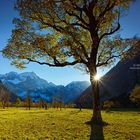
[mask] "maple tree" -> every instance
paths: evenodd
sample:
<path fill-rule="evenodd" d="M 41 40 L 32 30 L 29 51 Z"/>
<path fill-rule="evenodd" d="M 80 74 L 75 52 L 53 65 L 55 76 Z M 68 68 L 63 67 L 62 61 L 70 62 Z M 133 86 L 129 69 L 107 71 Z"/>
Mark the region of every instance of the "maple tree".
<path fill-rule="evenodd" d="M 119 19 L 122 14 L 129 9 L 130 4 L 134 0 L 17 0 L 15 7 L 18 11 L 21 17 L 14 19 L 15 28 L 12 32 L 11 38 L 9 40 L 7 47 L 3 51 L 3 55 L 10 59 L 14 59 L 13 60 L 12 64 L 16 65 L 17 67 L 24 68 L 26 64 L 31 62 L 35 62 L 42 65 L 47 65 L 53 67 L 58 67 L 71 66 L 75 65 L 85 69 L 90 75 L 90 79 L 93 91 L 93 115 L 92 120 L 96 122 L 102 121 L 101 113 L 100 108 L 99 89 L 98 82 L 94 78 L 97 73 L 97 68 L 107 66 L 113 63 L 116 59 L 124 57 L 129 49 L 133 46 L 131 39 L 125 39 L 121 38 L 118 34 L 114 34 L 120 29 L 120 24 Z"/>

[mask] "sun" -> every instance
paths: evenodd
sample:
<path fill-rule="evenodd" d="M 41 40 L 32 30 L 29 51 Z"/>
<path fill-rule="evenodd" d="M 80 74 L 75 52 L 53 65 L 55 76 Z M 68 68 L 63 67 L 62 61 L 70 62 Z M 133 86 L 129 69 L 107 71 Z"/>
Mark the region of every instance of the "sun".
<path fill-rule="evenodd" d="M 94 80 L 99 81 L 101 77 L 101 75 L 97 74 L 94 76 Z"/>

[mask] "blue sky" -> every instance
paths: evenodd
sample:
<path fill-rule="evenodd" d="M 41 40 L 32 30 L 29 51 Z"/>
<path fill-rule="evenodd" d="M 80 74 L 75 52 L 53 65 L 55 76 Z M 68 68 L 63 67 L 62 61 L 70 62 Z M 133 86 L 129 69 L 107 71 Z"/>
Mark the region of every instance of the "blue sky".
<path fill-rule="evenodd" d="M 56 84 L 61 84 L 65 85 L 72 81 L 82 81 L 86 80 L 89 81 L 89 76 L 83 72 L 80 71 L 71 67 L 59 68 L 53 68 L 43 65 L 45 66 L 41 66 L 37 64 L 33 63 L 29 64 L 25 70 L 20 70 L 10 65 L 10 61 L 7 59 L 2 57 L 1 53 L 0 55 L 0 74 L 4 74 L 10 72 L 10 71 L 14 71 L 19 73 L 26 72 L 34 72 L 39 76 L 44 79 L 45 79 L 50 82 L 52 82 Z M 0 50 L 6 46 L 7 42 L 10 37 L 12 29 L 14 28 L 14 25 L 12 23 L 13 18 L 17 16 L 18 14 L 13 8 L 14 0 L 0 0 L 0 46 Z M 120 32 L 122 37 L 132 37 L 135 35 L 136 35 L 140 36 L 140 0 L 136 0 L 136 3 L 132 4 L 128 12 L 128 15 L 122 18 L 121 21 L 121 28 Z M 102 75 L 107 72 L 107 71 L 109 68 L 102 71 L 103 70 L 99 70 L 99 73 Z"/>

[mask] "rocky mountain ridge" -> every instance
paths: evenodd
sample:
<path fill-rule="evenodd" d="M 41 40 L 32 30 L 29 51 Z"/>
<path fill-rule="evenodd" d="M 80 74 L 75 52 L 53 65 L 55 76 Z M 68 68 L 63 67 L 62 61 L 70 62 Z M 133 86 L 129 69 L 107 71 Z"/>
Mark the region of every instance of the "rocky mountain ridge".
<path fill-rule="evenodd" d="M 78 81 L 72 82 L 65 86 L 61 85 L 55 85 L 54 83 L 46 81 L 47 80 L 42 79 L 33 72 L 27 72 L 19 74 L 15 72 L 10 72 L 8 73 L 1 75 L 0 74 L 0 79 L 5 86 L 22 99 L 25 99 L 27 95 L 27 94 L 31 96 L 33 101 L 37 101 L 41 98 L 45 99 L 45 100 L 50 102 L 54 96 L 58 96 L 60 95 L 64 97 L 64 102 L 71 102 L 76 98 L 90 85 L 89 82 L 85 81 Z"/>

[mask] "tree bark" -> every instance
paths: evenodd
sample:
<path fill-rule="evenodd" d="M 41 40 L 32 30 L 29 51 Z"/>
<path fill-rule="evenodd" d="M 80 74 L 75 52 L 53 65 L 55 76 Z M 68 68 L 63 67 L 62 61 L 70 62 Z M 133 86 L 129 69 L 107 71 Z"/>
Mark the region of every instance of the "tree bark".
<path fill-rule="evenodd" d="M 90 73 L 90 78 L 92 90 L 92 96 L 93 110 L 93 115 L 91 120 L 96 123 L 102 123 L 102 119 L 101 112 L 100 104 L 99 89 L 99 81 L 98 80 L 94 80 L 94 76 L 96 75 L 96 70 L 95 73 Z"/>
<path fill-rule="evenodd" d="M 92 96 L 93 112 L 92 121 L 96 123 L 102 123 L 102 119 L 100 105 L 99 89 L 99 81 L 94 78 L 96 76 L 97 72 L 96 62 L 97 58 L 98 51 L 99 45 L 99 39 L 97 31 L 96 32 L 92 26 L 94 24 L 91 24 L 91 30 L 90 34 L 91 32 L 92 42 L 93 40 L 92 48 L 91 52 L 90 57 L 88 68 L 90 73 L 90 79 L 92 90 Z"/>

